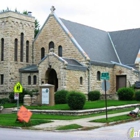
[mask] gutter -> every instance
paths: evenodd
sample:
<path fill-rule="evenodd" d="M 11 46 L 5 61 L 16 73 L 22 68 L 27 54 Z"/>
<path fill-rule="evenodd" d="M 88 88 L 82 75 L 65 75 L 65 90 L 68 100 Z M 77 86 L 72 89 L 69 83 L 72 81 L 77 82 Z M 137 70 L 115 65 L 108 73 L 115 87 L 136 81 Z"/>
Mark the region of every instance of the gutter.
<path fill-rule="evenodd" d="M 90 87 L 91 89 L 90 83 L 91 79 L 90 81 L 90 74 L 91 62 L 89 62 L 89 65 L 87 69 L 88 71 L 88 94 L 90 91 Z"/>

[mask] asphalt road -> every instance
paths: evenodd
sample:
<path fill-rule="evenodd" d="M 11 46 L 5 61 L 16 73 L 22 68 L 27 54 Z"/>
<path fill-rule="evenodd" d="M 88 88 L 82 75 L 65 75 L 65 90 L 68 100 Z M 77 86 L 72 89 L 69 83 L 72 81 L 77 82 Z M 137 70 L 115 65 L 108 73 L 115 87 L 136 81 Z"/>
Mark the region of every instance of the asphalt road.
<path fill-rule="evenodd" d="M 140 129 L 140 121 L 133 121 L 135 122 L 126 123 L 118 125 L 113 126 L 109 126 L 96 129 L 92 130 L 84 131 L 75 131 L 59 132 L 55 132 L 36 130 L 32 130 L 14 129 L 0 128 L 0 140 L 128 140 L 127 134 L 128 130 L 133 127 L 136 134 Z M 140 140 L 140 134 L 139 137 L 133 137 L 133 140 Z"/>

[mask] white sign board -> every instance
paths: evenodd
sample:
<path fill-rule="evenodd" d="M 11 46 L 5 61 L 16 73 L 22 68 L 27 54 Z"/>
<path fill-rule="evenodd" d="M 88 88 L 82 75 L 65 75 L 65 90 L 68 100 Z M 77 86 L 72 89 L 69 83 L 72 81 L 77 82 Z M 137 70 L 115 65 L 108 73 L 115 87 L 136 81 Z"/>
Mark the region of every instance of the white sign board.
<path fill-rule="evenodd" d="M 19 93 L 14 93 L 14 98 L 15 100 L 19 100 Z"/>
<path fill-rule="evenodd" d="M 42 104 L 49 104 L 49 88 L 42 88 Z"/>

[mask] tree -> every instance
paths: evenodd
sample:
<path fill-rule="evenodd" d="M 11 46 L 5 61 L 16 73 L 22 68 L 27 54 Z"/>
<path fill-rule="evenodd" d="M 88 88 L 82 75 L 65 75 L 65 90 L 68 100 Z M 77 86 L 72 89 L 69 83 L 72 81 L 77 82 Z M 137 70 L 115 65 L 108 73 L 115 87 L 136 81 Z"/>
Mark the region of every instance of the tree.
<path fill-rule="evenodd" d="M 34 33 L 35 32 L 34 36 L 35 38 L 40 30 L 39 27 L 40 27 L 39 22 L 36 18 L 35 20 L 35 29 Z"/>

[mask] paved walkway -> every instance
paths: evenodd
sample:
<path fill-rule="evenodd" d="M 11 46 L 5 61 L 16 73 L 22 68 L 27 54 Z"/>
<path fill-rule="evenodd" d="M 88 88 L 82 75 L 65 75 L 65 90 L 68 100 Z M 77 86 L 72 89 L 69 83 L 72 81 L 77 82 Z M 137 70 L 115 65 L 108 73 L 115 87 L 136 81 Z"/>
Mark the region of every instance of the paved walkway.
<path fill-rule="evenodd" d="M 44 124 L 36 125 L 38 126 L 35 126 L 31 127 L 35 129 L 50 130 L 54 130 L 58 127 L 72 124 L 77 124 L 82 126 L 86 128 L 89 127 L 99 127 L 104 126 L 107 124 L 105 123 L 101 123 L 89 122 L 89 121 L 102 118 L 106 118 L 106 115 L 102 115 L 100 116 L 92 117 L 79 119 L 73 120 L 53 120 L 53 122 Z M 107 116 L 110 117 L 123 115 L 127 114 L 126 115 L 130 112 L 122 112 L 124 113 L 110 114 Z"/>

